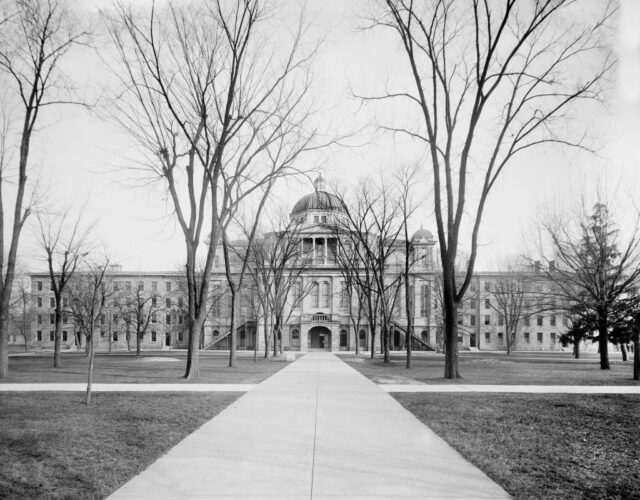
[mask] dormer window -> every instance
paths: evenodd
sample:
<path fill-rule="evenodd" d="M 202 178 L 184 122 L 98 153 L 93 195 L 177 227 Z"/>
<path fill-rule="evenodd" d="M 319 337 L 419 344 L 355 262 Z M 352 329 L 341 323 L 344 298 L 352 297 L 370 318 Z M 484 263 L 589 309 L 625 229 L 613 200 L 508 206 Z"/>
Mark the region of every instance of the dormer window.
<path fill-rule="evenodd" d="M 315 215 L 317 216 L 314 216 L 314 223 L 318 223 L 319 221 L 319 216 Z"/>
<path fill-rule="evenodd" d="M 326 223 L 327 221 L 327 216 L 322 216 L 321 219 L 322 223 Z"/>

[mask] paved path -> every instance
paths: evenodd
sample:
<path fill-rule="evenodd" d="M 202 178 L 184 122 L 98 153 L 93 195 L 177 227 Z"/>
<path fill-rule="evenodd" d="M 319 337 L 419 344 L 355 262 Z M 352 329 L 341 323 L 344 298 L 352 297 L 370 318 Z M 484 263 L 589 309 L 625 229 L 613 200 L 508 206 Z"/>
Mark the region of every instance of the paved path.
<path fill-rule="evenodd" d="M 485 385 L 463 384 L 448 384 L 444 385 L 432 384 L 383 384 L 379 386 L 385 391 L 390 393 L 397 392 L 420 392 L 431 393 L 454 392 L 479 392 L 502 393 L 546 393 L 550 394 L 554 393 L 575 394 L 640 394 L 640 385 L 628 386 L 602 386 L 554 385 Z"/>
<path fill-rule="evenodd" d="M 189 383 L 175 384 L 141 383 L 137 384 L 133 383 L 94 383 L 92 386 L 92 392 L 243 392 L 248 391 L 256 386 L 256 384 L 193 384 Z M 24 391 L 31 392 L 82 392 L 86 391 L 87 383 L 6 383 L 0 385 L 0 392 L 20 392 Z"/>
<path fill-rule="evenodd" d="M 250 391 L 185 439 L 110 497 L 114 500 L 151 498 L 172 499 L 339 499 L 510 498 L 498 485 L 464 459 L 379 387 L 331 354 L 310 353 L 283 369 Z"/>

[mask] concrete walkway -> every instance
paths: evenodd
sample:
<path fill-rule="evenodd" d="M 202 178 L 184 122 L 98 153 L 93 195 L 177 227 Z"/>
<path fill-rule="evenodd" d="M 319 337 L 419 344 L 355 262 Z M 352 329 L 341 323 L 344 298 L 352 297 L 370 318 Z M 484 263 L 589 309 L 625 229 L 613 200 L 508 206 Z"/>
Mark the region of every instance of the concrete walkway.
<path fill-rule="evenodd" d="M 437 393 L 460 392 L 512 393 L 575 394 L 640 394 L 640 385 L 628 386 L 601 386 L 557 385 L 491 385 L 457 384 L 384 384 L 379 386 L 388 393 L 399 392 Z"/>
<path fill-rule="evenodd" d="M 92 386 L 92 392 L 245 392 L 250 390 L 256 386 L 256 384 L 193 384 L 189 383 L 175 384 L 143 383 L 94 383 Z M 87 388 L 87 383 L 9 383 L 7 384 L 0 384 L 0 392 L 85 392 Z"/>
<path fill-rule="evenodd" d="M 283 369 L 244 395 L 222 412 L 186 438 L 139 475 L 123 486 L 110 497 L 115 500 L 151 498 L 172 499 L 339 499 L 510 498 L 503 490 L 483 473 L 464 459 L 379 387 L 331 354 L 310 353 Z"/>

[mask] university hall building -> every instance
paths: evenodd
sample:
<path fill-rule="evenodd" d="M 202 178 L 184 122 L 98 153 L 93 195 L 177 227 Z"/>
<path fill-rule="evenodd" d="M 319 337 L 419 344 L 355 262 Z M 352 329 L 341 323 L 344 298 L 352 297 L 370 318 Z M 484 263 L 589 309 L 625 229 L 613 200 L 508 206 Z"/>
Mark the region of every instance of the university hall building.
<path fill-rule="evenodd" d="M 296 274 L 296 282 L 288 294 L 278 341 L 283 350 L 300 351 L 322 350 L 334 352 L 353 351 L 358 343 L 361 350 L 380 349 L 380 326 L 376 328 L 376 345 L 372 346 L 370 326 L 364 313 L 356 332 L 350 314 L 357 305 L 349 302 L 344 276 L 338 256 L 341 248 L 335 222 L 345 215 L 345 209 L 339 198 L 326 190 L 323 179 L 319 176 L 312 192 L 299 199 L 289 215 L 296 228 L 296 236 L 305 264 Z M 94 331 L 94 344 L 98 350 L 135 349 L 135 329 L 128 311 L 143 297 L 150 313 L 142 345 L 142 349 L 163 349 L 186 348 L 188 332 L 186 322 L 186 297 L 184 277 L 180 272 L 128 272 L 114 267 L 109 271 L 107 285 L 112 290 Z M 435 242 L 432 232 L 422 228 L 411 236 L 409 248 L 412 254 L 411 287 L 413 291 L 414 325 L 413 349 L 441 351 L 443 331 L 436 274 L 433 265 Z M 494 287 L 506 274 L 481 272 L 476 274 L 458 314 L 459 349 L 506 350 L 505 321 L 495 308 Z M 221 251 L 218 251 L 211 278 L 208 314 L 201 334 L 200 345 L 202 349 L 229 349 L 230 295 Z M 264 326 L 258 294 L 260 287 L 249 272 L 239 293 L 236 317 L 237 349 L 264 351 Z M 30 345 L 35 348 L 52 348 L 54 339 L 55 302 L 47 273 L 31 273 L 32 304 Z M 562 347 L 558 338 L 566 329 L 566 318 L 553 311 L 525 318 L 518 324 L 516 350 L 556 350 Z M 393 309 L 391 348 L 400 351 L 406 347 L 405 329 L 406 321 L 404 286 L 399 286 Z M 74 325 L 73 314 L 63 316 L 62 348 L 81 348 L 85 341 Z M 397 241 L 389 272 L 396 273 L 404 259 L 405 241 Z M 236 255 L 242 255 L 247 242 L 235 241 Z M 542 288 L 552 286 L 539 279 L 535 287 Z M 233 272 L 239 268 L 237 257 Z M 272 324 L 267 324 L 268 331 L 272 331 Z"/>

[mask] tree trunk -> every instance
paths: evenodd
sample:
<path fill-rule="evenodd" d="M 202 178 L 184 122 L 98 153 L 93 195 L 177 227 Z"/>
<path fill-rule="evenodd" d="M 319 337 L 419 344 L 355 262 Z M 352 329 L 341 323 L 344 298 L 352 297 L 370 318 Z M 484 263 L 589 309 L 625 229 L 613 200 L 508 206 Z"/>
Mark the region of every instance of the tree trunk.
<path fill-rule="evenodd" d="M 634 371 L 633 380 L 640 380 L 640 332 L 635 332 L 633 339 L 634 361 Z"/>
<path fill-rule="evenodd" d="M 599 342 L 600 364 L 600 368 L 603 370 L 609 370 L 610 366 L 608 354 L 608 326 L 607 322 L 606 317 L 601 315 L 598 322 Z"/>
<path fill-rule="evenodd" d="M 444 320 L 445 326 L 444 339 L 445 361 L 444 379 L 456 379 L 461 378 L 458 369 L 458 339 L 457 308 L 458 304 L 455 301 L 454 276 L 454 271 L 453 264 L 443 263 L 442 292 L 442 296 L 444 308 Z"/>
<path fill-rule="evenodd" d="M 204 319 L 198 320 L 196 317 L 189 325 L 188 352 L 186 370 L 184 378 L 190 380 L 196 379 L 199 374 L 199 360 L 198 351 L 200 332 Z"/>
<path fill-rule="evenodd" d="M 86 344 L 89 350 L 89 363 L 88 370 L 87 385 L 85 401 L 86 404 L 89 405 L 91 401 L 92 381 L 93 372 L 94 364 L 94 355 L 93 334 L 88 338 Z"/>
<path fill-rule="evenodd" d="M 384 363 L 390 363 L 390 333 L 391 333 L 385 321 L 385 325 L 383 325 L 384 350 Z"/>
<path fill-rule="evenodd" d="M 8 377 L 9 371 L 8 350 L 8 333 L 9 329 L 8 300 L 3 296 L 1 300 L 0 309 L 0 378 L 4 378 Z M 6 293 L 2 294 L 6 296 Z"/>
<path fill-rule="evenodd" d="M 229 354 L 229 360 L 228 367 L 235 367 L 236 355 L 236 293 L 235 288 L 231 285 L 231 308 L 230 315 Z"/>
<path fill-rule="evenodd" d="M 141 355 L 140 337 L 141 337 L 139 330 L 139 328 L 137 328 L 136 331 L 136 357 L 140 357 Z"/>
<path fill-rule="evenodd" d="M 624 362 L 628 361 L 626 360 L 628 359 L 626 346 L 624 342 L 620 342 L 620 348 L 622 355 L 622 361 Z"/>
<path fill-rule="evenodd" d="M 61 340 L 62 318 L 62 312 L 59 303 L 61 299 L 57 298 L 56 297 L 55 320 L 54 345 L 54 351 L 53 368 L 62 368 L 61 359 Z"/>
<path fill-rule="evenodd" d="M 580 340 L 575 340 L 573 344 L 573 350 L 575 360 L 580 358 Z"/>
<path fill-rule="evenodd" d="M 266 360 L 269 356 L 270 349 L 269 346 L 269 339 L 268 318 L 268 314 L 266 310 L 265 310 L 263 322 L 264 326 L 263 336 L 264 338 L 264 357 Z"/>
<path fill-rule="evenodd" d="M 374 360 L 375 354 L 375 338 L 376 334 L 375 327 L 374 327 L 370 325 L 370 358 Z"/>

